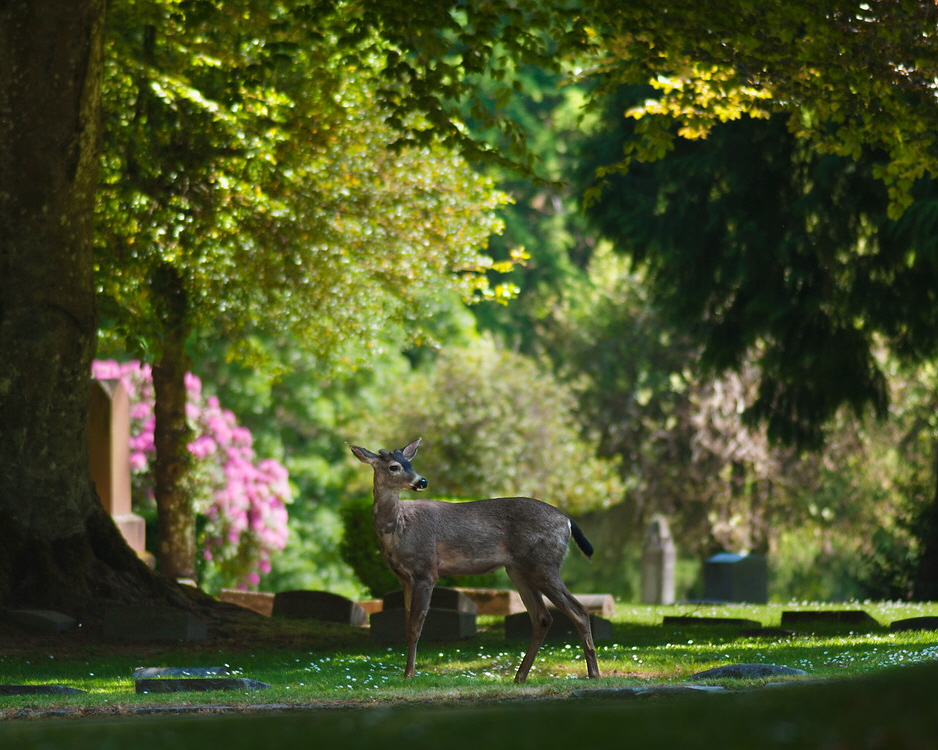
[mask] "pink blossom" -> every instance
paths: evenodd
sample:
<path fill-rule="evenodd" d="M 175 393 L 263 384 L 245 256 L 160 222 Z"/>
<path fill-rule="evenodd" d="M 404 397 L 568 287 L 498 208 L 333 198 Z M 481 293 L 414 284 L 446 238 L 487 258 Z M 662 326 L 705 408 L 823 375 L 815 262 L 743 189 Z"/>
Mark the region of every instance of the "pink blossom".
<path fill-rule="evenodd" d="M 190 443 L 188 447 L 190 452 L 198 459 L 205 459 L 217 449 L 217 445 L 214 439 L 209 435 L 203 434 Z"/>
<path fill-rule="evenodd" d="M 232 431 L 232 443 L 248 446 L 252 445 L 253 439 L 250 431 L 243 427 L 235 427 Z"/>
<path fill-rule="evenodd" d="M 193 437 L 187 448 L 193 457 L 192 482 L 193 504 L 206 521 L 201 553 L 204 563 L 220 572 L 224 584 L 245 588 L 258 586 L 261 576 L 271 572 L 271 552 L 283 549 L 287 543 L 288 517 L 286 506 L 291 500 L 292 493 L 286 468 L 273 458 L 256 459 L 251 431 L 239 425 L 233 412 L 222 408 L 216 396 L 204 394 L 202 380 L 191 373 L 185 378 L 188 398 L 186 410 Z M 152 372 L 150 366 L 139 362 L 120 363 L 110 360 L 93 362 L 92 373 L 95 378 L 122 380 L 131 398 L 131 464 L 135 502 L 153 496 L 151 464 L 155 456 Z"/>
<path fill-rule="evenodd" d="M 152 416 L 153 410 L 150 404 L 145 402 L 137 402 L 132 406 L 130 416 L 132 420 L 145 420 Z"/>
<path fill-rule="evenodd" d="M 201 380 L 195 375 L 191 373 L 187 373 L 185 376 L 185 387 L 190 394 L 197 396 L 201 393 L 202 387 Z"/>
<path fill-rule="evenodd" d="M 120 379 L 122 376 L 122 369 L 120 364 L 112 360 L 96 361 L 92 363 L 92 374 L 95 379 L 104 380 L 109 380 Z"/>

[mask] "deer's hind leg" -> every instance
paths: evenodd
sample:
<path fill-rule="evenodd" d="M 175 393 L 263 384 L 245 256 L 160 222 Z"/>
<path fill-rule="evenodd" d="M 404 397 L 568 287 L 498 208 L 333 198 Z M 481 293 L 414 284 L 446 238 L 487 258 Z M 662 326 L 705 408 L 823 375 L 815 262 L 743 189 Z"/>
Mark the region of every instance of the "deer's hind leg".
<path fill-rule="evenodd" d="M 590 618 L 587 610 L 570 592 L 560 577 L 559 573 L 555 573 L 543 583 L 543 591 L 550 601 L 571 620 L 578 632 L 581 640 L 587 665 L 589 679 L 599 679 L 600 675 L 593 638 L 591 631 Z"/>
<path fill-rule="evenodd" d="M 524 683 L 553 620 L 541 594 L 522 571 L 516 568 L 508 567 L 506 571 L 517 589 L 528 612 L 531 622 L 531 638 L 526 652 L 514 680 L 518 684 Z"/>

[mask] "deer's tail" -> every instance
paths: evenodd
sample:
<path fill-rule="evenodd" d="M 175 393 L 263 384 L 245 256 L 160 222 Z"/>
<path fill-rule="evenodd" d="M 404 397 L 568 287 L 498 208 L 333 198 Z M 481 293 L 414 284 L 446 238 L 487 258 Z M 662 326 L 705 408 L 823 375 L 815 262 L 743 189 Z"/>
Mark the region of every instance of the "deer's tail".
<path fill-rule="evenodd" d="M 587 558 L 591 558 L 594 551 L 593 547 L 577 524 L 571 519 L 570 521 L 570 525 L 573 538 L 577 545 Z"/>

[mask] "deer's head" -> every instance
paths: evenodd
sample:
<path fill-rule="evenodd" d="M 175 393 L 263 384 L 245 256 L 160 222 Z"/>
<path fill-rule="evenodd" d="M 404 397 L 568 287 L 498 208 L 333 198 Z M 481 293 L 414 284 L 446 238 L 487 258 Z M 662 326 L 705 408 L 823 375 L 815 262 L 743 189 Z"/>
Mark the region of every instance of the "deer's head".
<path fill-rule="evenodd" d="M 412 469 L 411 462 L 416 453 L 422 439 L 418 438 L 403 448 L 393 451 L 381 450 L 376 454 L 366 449 L 356 446 L 350 446 L 353 453 L 359 460 L 372 466 L 375 474 L 375 482 L 383 487 L 396 490 L 410 490 L 419 491 L 425 489 L 428 485 L 428 481 Z"/>

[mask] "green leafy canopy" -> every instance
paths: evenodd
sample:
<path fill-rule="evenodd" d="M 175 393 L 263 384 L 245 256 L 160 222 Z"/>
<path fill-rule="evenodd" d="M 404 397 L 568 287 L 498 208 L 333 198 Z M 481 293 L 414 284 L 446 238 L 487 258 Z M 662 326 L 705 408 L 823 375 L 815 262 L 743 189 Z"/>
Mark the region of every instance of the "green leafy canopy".
<path fill-rule="evenodd" d="M 354 35 L 355 18 L 337 19 L 343 9 L 257 2 L 210 4 L 153 0 L 122 5 L 111 14 L 105 87 L 106 142 L 98 210 L 98 271 L 100 298 L 106 326 L 135 342 L 134 349 L 158 350 L 163 333 L 156 281 L 161 266 L 174 267 L 184 286 L 190 328 L 221 331 L 240 336 L 241 356 L 250 356 L 250 331 L 287 332 L 306 343 L 324 364 L 353 365 L 402 329 L 419 338 L 427 307 L 438 295 L 454 291 L 467 300 L 510 298 L 512 286 L 490 282 L 488 273 L 506 270 L 484 254 L 489 236 L 501 229 L 494 212 L 507 198 L 469 167 L 447 138 L 404 138 L 401 134 L 434 129 L 434 113 L 416 102 L 387 116 L 387 64 L 394 47 L 374 33 Z M 321 26 L 309 25 L 313 11 L 323 14 Z"/>
<path fill-rule="evenodd" d="M 747 115 L 762 119 L 770 113 L 785 113 L 790 130 L 824 152 L 856 158 L 864 148 L 880 151 L 885 157 L 874 174 L 888 189 L 891 218 L 896 218 L 912 203 L 911 192 L 916 180 L 926 174 L 938 174 L 938 91 L 935 83 L 938 78 L 938 7 L 929 2 L 855 2 L 851 0 L 776 2 L 741 0 L 709 4 L 678 0 L 622 3 L 606 0 L 591 8 L 598 29 L 602 30 L 603 59 L 593 71 L 604 81 L 606 92 L 624 83 L 649 85 L 655 94 L 629 108 L 627 115 L 638 119 L 635 138 L 627 145 L 626 158 L 657 159 L 672 148 L 676 137 L 695 138 L 708 134 L 714 125 Z"/>

